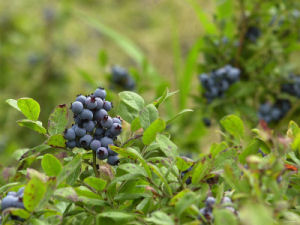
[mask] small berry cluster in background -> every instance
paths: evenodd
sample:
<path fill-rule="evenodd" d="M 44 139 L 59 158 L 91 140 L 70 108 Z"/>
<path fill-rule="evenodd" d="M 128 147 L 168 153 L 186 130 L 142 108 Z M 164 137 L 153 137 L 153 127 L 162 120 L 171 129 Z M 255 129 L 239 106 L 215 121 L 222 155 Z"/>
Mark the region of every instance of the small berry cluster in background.
<path fill-rule="evenodd" d="M 190 168 L 186 170 L 181 172 L 181 177 L 182 179 L 185 175 L 187 173 L 192 170 L 193 166 L 190 167 Z M 192 181 L 190 176 L 186 179 L 186 183 L 187 185 L 191 184 L 191 180 Z"/>
<path fill-rule="evenodd" d="M 108 145 L 113 145 L 115 140 L 122 130 L 122 126 L 120 118 L 117 117 L 113 118 L 108 115 L 108 113 L 112 108 L 112 103 L 106 100 L 106 91 L 102 88 L 97 88 L 94 93 L 88 96 L 81 95 L 77 96 L 76 100 L 71 105 L 71 109 L 74 115 L 74 120 L 75 124 L 70 128 L 65 130 L 64 136 L 67 141 L 66 146 L 71 149 L 77 147 L 95 151 L 98 159 L 103 160 L 107 159 L 107 163 L 111 165 L 117 165 L 119 161 L 118 154 L 110 149 Z"/>
<path fill-rule="evenodd" d="M 281 89 L 282 91 L 298 98 L 300 98 L 300 76 L 292 75 L 291 75 L 288 83 L 282 84 Z"/>
<path fill-rule="evenodd" d="M 226 90 L 228 90 L 231 85 L 239 80 L 240 76 L 240 70 L 230 65 L 227 65 L 217 70 L 213 71 L 209 75 L 205 73 L 199 75 L 199 78 L 203 88 L 205 89 L 205 91 L 204 95 L 207 100 L 209 103 L 216 98 L 221 97 L 223 97 Z"/>
<path fill-rule="evenodd" d="M 264 120 L 266 123 L 277 122 L 284 117 L 291 107 L 291 104 L 289 100 L 285 99 L 279 99 L 272 105 L 271 103 L 267 103 L 269 102 L 260 105 L 258 113 L 258 116 L 260 120 Z"/>
<path fill-rule="evenodd" d="M 112 83 L 122 89 L 129 90 L 134 90 L 135 88 L 135 82 L 131 75 L 129 74 L 127 70 L 119 66 L 113 66 L 111 69 L 111 79 Z"/>
<path fill-rule="evenodd" d="M 216 202 L 216 199 L 213 197 L 208 197 L 205 202 L 205 207 L 204 207 L 199 210 L 199 214 L 200 214 L 198 218 L 203 221 L 204 218 L 207 222 L 212 222 L 214 218 L 213 217 L 213 209 Z M 232 202 L 231 198 L 225 196 L 221 201 L 221 206 L 235 214 L 237 214 L 237 212 L 233 206 L 232 207 Z"/>

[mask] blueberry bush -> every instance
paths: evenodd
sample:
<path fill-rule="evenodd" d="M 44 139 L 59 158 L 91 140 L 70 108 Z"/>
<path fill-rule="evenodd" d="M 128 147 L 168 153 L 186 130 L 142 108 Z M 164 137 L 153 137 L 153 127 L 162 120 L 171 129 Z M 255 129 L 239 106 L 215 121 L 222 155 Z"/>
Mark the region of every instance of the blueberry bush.
<path fill-rule="evenodd" d="M 86 3 L 73 0 L 39 6 L 41 20 L 31 20 L 37 13 L 24 3 L 12 4 L 1 2 L 0 6 L 7 9 L 0 19 L 1 40 L 4 44 L 0 49 L 0 85 L 3 90 L 0 115 L 0 224 L 59 225 L 107 225 L 210 225 L 300 225 L 300 124 L 299 115 L 300 81 L 298 60 L 300 47 L 300 3 L 296 0 L 287 1 L 239 0 L 216 0 L 209 2 L 195 0 L 173 1 L 158 3 L 162 8 L 161 14 L 149 16 L 156 13 L 154 3 L 143 3 L 137 11 L 130 8 L 138 2 L 124 1 L 99 2 L 90 0 Z M 174 24 L 167 24 L 162 35 L 155 35 L 158 16 L 170 22 L 166 8 L 174 13 Z M 97 14 L 112 16 L 122 25 L 116 30 Z M 143 33 L 139 41 L 128 38 L 124 28 L 131 27 L 134 33 Z M 179 28 L 186 6 L 189 10 L 183 33 Z M 141 18 L 135 23 L 122 27 L 130 14 L 129 22 Z M 193 39 L 185 33 L 198 28 L 201 32 L 195 31 Z M 148 49 L 139 45 L 152 42 L 156 44 Z M 156 66 L 171 61 L 166 70 Z M 166 41 L 161 43 L 153 41 L 163 37 Z M 16 127 L 12 120 L 22 116 L 16 122 L 20 127 Z M 79 51 L 75 44 L 79 41 L 82 46 Z M 122 16 L 123 10 L 128 10 L 128 15 Z M 149 29 L 146 36 L 142 31 Z M 192 12 L 194 21 L 190 20 Z M 171 35 L 165 37 L 166 31 Z"/>

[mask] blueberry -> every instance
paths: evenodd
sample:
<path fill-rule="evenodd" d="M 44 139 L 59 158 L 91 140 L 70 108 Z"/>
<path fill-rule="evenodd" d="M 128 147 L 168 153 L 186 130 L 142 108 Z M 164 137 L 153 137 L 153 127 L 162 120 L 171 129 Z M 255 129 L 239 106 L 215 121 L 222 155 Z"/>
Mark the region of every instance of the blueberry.
<path fill-rule="evenodd" d="M 205 202 L 206 206 L 206 207 L 211 208 L 212 208 L 216 201 L 214 197 L 208 197 Z"/>
<path fill-rule="evenodd" d="M 108 114 L 106 110 L 102 109 L 99 110 L 94 113 L 94 120 L 95 120 L 99 121 L 104 119 L 104 117 L 108 116 Z"/>
<path fill-rule="evenodd" d="M 92 96 L 91 98 L 90 96 L 86 98 L 85 104 L 87 108 L 88 109 L 92 110 L 96 108 L 97 107 L 97 103 L 96 98 Z"/>
<path fill-rule="evenodd" d="M 96 109 L 98 110 L 103 108 L 103 104 L 104 104 L 102 99 L 98 97 L 96 97 L 96 102 L 97 104 Z"/>
<path fill-rule="evenodd" d="M 106 92 L 104 88 L 97 88 L 94 93 L 95 98 L 96 97 L 99 97 L 104 100 L 106 96 Z"/>
<path fill-rule="evenodd" d="M 116 117 L 112 119 L 113 121 L 113 123 L 117 123 L 121 125 L 122 123 L 120 118 Z"/>
<path fill-rule="evenodd" d="M 252 42 L 256 42 L 257 40 L 261 35 L 261 33 L 260 29 L 254 26 L 250 26 L 247 31 L 245 37 L 246 35 L 246 38 Z"/>
<path fill-rule="evenodd" d="M 279 120 L 281 115 L 281 110 L 278 108 L 273 108 L 271 111 L 271 116 L 273 120 Z"/>
<path fill-rule="evenodd" d="M 17 195 L 17 196 L 22 197 L 23 197 L 24 192 L 25 188 L 26 187 L 22 187 L 18 190 Z"/>
<path fill-rule="evenodd" d="M 91 120 L 93 119 L 93 115 L 92 111 L 91 111 L 88 109 L 84 109 L 79 115 L 80 119 L 83 120 Z"/>
<path fill-rule="evenodd" d="M 83 123 L 83 128 L 88 132 L 93 132 L 93 131 L 95 127 L 95 122 L 93 121 L 88 121 Z"/>
<path fill-rule="evenodd" d="M 101 142 L 99 140 L 95 140 L 95 139 L 91 142 L 90 147 L 93 151 L 97 151 L 97 149 L 101 147 Z"/>
<path fill-rule="evenodd" d="M 108 137 L 104 137 L 99 141 L 101 141 L 101 145 L 104 147 L 108 147 L 108 145 L 113 144 L 113 139 L 112 139 Z"/>
<path fill-rule="evenodd" d="M 78 101 L 82 103 L 84 105 L 86 100 L 86 96 L 82 95 L 78 95 L 76 99 L 76 101 Z"/>
<path fill-rule="evenodd" d="M 66 142 L 66 147 L 71 148 L 72 149 L 76 147 L 76 141 L 75 140 L 71 140 Z"/>
<path fill-rule="evenodd" d="M 101 121 L 101 126 L 104 128 L 108 129 L 112 127 L 113 123 L 113 121 L 111 117 L 109 116 L 105 116 Z"/>
<path fill-rule="evenodd" d="M 77 137 L 82 137 L 87 134 L 85 133 L 87 132 L 86 129 L 82 128 L 78 126 L 76 127 L 75 128 L 75 133 Z"/>
<path fill-rule="evenodd" d="M 88 135 L 86 135 L 81 138 L 80 139 L 80 144 L 82 148 L 89 149 L 89 146 L 93 138 L 91 137 L 93 136 L 86 134 Z"/>
<path fill-rule="evenodd" d="M 82 112 L 83 108 L 83 105 L 80 101 L 76 101 L 72 103 L 71 108 L 72 112 L 77 115 L 78 114 Z"/>
<path fill-rule="evenodd" d="M 113 123 L 110 129 L 111 134 L 114 136 L 115 136 L 119 135 L 122 131 L 122 126 L 118 123 Z"/>
<path fill-rule="evenodd" d="M 110 111 L 112 108 L 112 103 L 108 101 L 104 101 L 103 106 L 103 107 L 106 111 Z"/>
<path fill-rule="evenodd" d="M 124 88 L 127 90 L 134 90 L 135 88 L 135 82 L 132 77 L 128 77 L 127 81 Z"/>
<path fill-rule="evenodd" d="M 204 116 L 203 121 L 204 125 L 208 127 L 211 126 L 211 120 L 209 118 L 205 117 Z"/>
<path fill-rule="evenodd" d="M 11 195 L 9 196 L 15 196 L 16 198 L 17 194 L 16 192 L 9 192 L 8 191 L 7 196 Z"/>
<path fill-rule="evenodd" d="M 82 124 L 82 121 L 79 116 L 75 116 L 74 119 L 75 124 L 80 125 Z"/>
<path fill-rule="evenodd" d="M 76 137 L 75 132 L 73 128 L 68 128 L 70 129 L 66 129 L 64 133 L 64 138 L 67 140 L 74 140 Z"/>
<path fill-rule="evenodd" d="M 126 80 L 128 76 L 128 74 L 127 70 L 119 66 L 113 66 L 111 70 L 112 77 L 112 81 L 119 84 Z"/>
<path fill-rule="evenodd" d="M 224 198 L 223 196 L 222 203 L 225 204 L 231 204 L 232 202 L 230 198 L 226 196 Z"/>
<path fill-rule="evenodd" d="M 96 152 L 97 157 L 98 159 L 103 160 L 107 158 L 108 156 L 108 152 L 106 148 L 104 147 L 99 147 Z"/>
<path fill-rule="evenodd" d="M 1 203 L 1 207 L 2 211 L 8 208 L 14 207 L 15 206 L 17 201 L 18 201 L 18 197 L 10 195 L 9 195 L 4 198 L 3 199 Z"/>
<path fill-rule="evenodd" d="M 119 159 L 118 155 L 113 155 L 115 156 L 109 156 L 107 160 L 107 163 L 113 166 L 118 164 L 119 163 Z"/>

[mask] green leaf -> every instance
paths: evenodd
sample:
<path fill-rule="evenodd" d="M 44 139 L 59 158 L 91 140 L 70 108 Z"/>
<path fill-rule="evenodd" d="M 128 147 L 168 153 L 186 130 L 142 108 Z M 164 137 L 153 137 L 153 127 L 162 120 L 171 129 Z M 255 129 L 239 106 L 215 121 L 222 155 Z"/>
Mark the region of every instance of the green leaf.
<path fill-rule="evenodd" d="M 245 148 L 239 156 L 239 162 L 243 164 L 247 163 L 246 162 L 246 158 L 250 155 L 255 154 L 257 153 L 259 149 L 260 143 L 257 139 L 255 139 L 251 141 L 249 145 Z"/>
<path fill-rule="evenodd" d="M 166 157 L 172 157 L 174 159 L 178 154 L 177 150 L 177 146 L 166 136 L 162 134 L 157 134 L 156 141 L 159 146 L 160 149 L 162 150 Z"/>
<path fill-rule="evenodd" d="M 214 217 L 215 219 L 215 223 L 213 224 L 220 225 L 228 224 L 233 225 L 237 225 L 238 223 L 237 219 L 232 212 L 231 212 L 227 209 L 215 209 L 213 212 Z"/>
<path fill-rule="evenodd" d="M 189 109 L 185 109 L 183 110 L 178 113 L 172 118 L 167 121 L 167 124 L 169 124 L 175 120 L 183 114 L 189 112 L 193 112 L 193 110 Z"/>
<path fill-rule="evenodd" d="M 99 225 L 106 224 L 112 224 L 107 221 L 110 221 L 115 222 L 119 224 L 126 224 L 126 222 L 127 222 L 134 219 L 136 217 L 133 215 L 128 213 L 115 211 L 106 211 L 108 212 L 103 212 L 97 215 L 97 221 Z"/>
<path fill-rule="evenodd" d="M 157 119 L 159 115 L 158 112 L 157 108 L 152 104 L 150 104 L 148 105 L 140 111 L 139 116 L 141 125 L 144 130 L 149 127 L 151 123 Z"/>
<path fill-rule="evenodd" d="M 34 211 L 43 198 L 46 191 L 46 188 L 45 183 L 35 176 L 31 178 L 31 179 L 26 186 L 24 192 L 23 202 L 25 207 L 28 211 Z"/>
<path fill-rule="evenodd" d="M 131 123 L 131 131 L 134 132 L 141 128 L 142 127 L 140 122 L 140 118 L 138 117 L 136 117 Z"/>
<path fill-rule="evenodd" d="M 165 213 L 161 211 L 156 211 L 152 213 L 150 218 L 147 218 L 146 221 L 149 222 L 160 225 L 173 225 L 175 224 L 173 220 Z"/>
<path fill-rule="evenodd" d="M 210 160 L 209 162 L 207 158 L 204 162 L 200 161 L 197 163 L 192 171 L 192 184 L 196 184 L 200 182 L 205 176 L 208 173 L 211 166 L 210 164 Z"/>
<path fill-rule="evenodd" d="M 22 127 L 26 127 L 35 131 L 42 134 L 46 134 L 47 131 L 46 130 L 43 126 L 41 121 L 34 121 L 26 119 L 22 119 L 24 120 L 19 120 L 17 121 L 18 125 Z"/>
<path fill-rule="evenodd" d="M 192 166 L 193 162 L 188 162 L 181 157 L 176 157 L 176 164 L 177 168 L 181 171 L 185 171 L 186 170 L 191 166 Z"/>
<path fill-rule="evenodd" d="M 45 154 L 43 157 L 42 162 L 41 160 L 41 165 L 45 173 L 49 176 L 56 176 L 61 172 L 62 168 L 62 166 L 59 160 L 54 156 L 50 154 Z"/>
<path fill-rule="evenodd" d="M 90 75 L 87 71 L 80 69 L 77 70 L 79 74 L 87 83 L 93 87 L 97 87 L 97 83 L 93 77 L 93 76 Z"/>
<path fill-rule="evenodd" d="M 160 179 L 164 184 L 165 185 L 167 190 L 168 190 L 168 192 L 172 197 L 172 190 L 168 183 L 167 179 L 166 178 L 162 173 L 158 167 L 153 164 L 149 164 L 149 165 L 152 170 Z"/>
<path fill-rule="evenodd" d="M 244 136 L 244 126 L 243 122 L 238 116 L 234 115 L 230 115 L 223 117 L 220 122 L 224 129 L 230 134 L 237 138 L 240 138 Z"/>
<path fill-rule="evenodd" d="M 66 127 L 68 123 L 68 109 L 66 105 L 64 104 L 56 107 L 49 117 L 48 124 L 48 132 L 50 135 L 61 134 L 62 134 Z"/>
<path fill-rule="evenodd" d="M 153 122 L 144 132 L 142 140 L 145 145 L 149 145 L 155 140 L 157 133 L 164 131 L 164 130 L 166 126 L 165 121 L 163 121 L 163 120 L 159 118 Z"/>
<path fill-rule="evenodd" d="M 18 106 L 17 100 L 13 99 L 7 99 L 6 102 L 7 103 L 11 106 L 17 110 L 21 112 L 20 108 Z"/>
<path fill-rule="evenodd" d="M 120 103 L 118 109 L 118 114 L 126 121 L 130 123 L 139 115 L 139 111 L 143 109 L 144 107 L 144 101 L 142 97 L 137 94 L 133 92 L 127 91 L 126 91 L 119 93 L 120 101 Z"/>
<path fill-rule="evenodd" d="M 92 177 L 88 177 L 84 179 L 84 182 L 91 187 L 98 191 L 102 191 L 105 187 L 107 182 L 104 180 L 100 178 Z"/>
<path fill-rule="evenodd" d="M 59 184 L 69 177 L 70 176 L 75 172 L 76 172 L 76 168 L 80 165 L 81 165 L 81 157 L 82 156 L 78 155 L 77 156 L 73 158 L 73 160 L 66 165 L 65 165 L 60 173 L 57 178 L 57 184 Z"/>
<path fill-rule="evenodd" d="M 17 216 L 23 219 L 26 219 L 30 217 L 30 213 L 23 209 L 12 209 L 9 211 L 13 214 L 11 215 Z"/>
<path fill-rule="evenodd" d="M 247 203 L 249 204 L 245 204 L 243 208 L 240 210 L 239 211 L 239 215 L 241 222 L 241 224 L 246 224 L 265 225 L 274 224 L 274 220 L 273 213 L 266 207 L 257 203 Z"/>
<path fill-rule="evenodd" d="M 186 192 L 179 200 L 175 205 L 175 211 L 176 215 L 180 215 L 179 216 L 189 207 L 197 200 L 197 197 L 195 193 L 193 192 Z"/>
<path fill-rule="evenodd" d="M 153 104 L 157 109 L 160 105 L 161 104 L 169 98 L 177 93 L 178 93 L 178 91 L 170 92 L 169 92 L 168 88 L 166 88 L 161 97 L 160 97 L 156 100 L 153 102 Z"/>
<path fill-rule="evenodd" d="M 19 98 L 17 102 L 18 107 L 21 111 L 29 120 L 34 120 L 35 122 L 38 118 L 40 113 L 40 107 L 39 103 L 34 100 L 35 99 L 29 98 Z"/>
<path fill-rule="evenodd" d="M 125 148 L 120 148 L 116 146 L 110 146 L 111 149 L 116 152 L 125 157 L 131 157 L 131 158 L 139 160 L 140 164 L 141 163 L 145 170 L 149 178 L 152 178 L 152 174 L 150 169 L 147 163 L 143 157 L 142 157 L 140 153 L 135 150 L 136 149 L 131 148 L 123 149 Z"/>
<path fill-rule="evenodd" d="M 64 148 L 66 147 L 65 140 L 62 134 L 57 134 L 50 136 L 48 140 L 47 139 L 47 144 L 52 147 Z"/>

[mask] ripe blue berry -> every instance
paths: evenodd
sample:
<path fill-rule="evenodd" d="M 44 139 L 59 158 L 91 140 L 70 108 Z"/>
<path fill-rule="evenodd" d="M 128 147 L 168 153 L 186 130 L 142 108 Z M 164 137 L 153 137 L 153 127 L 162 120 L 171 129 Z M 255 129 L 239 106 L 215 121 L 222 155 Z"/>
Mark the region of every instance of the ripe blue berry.
<path fill-rule="evenodd" d="M 101 126 L 104 128 L 108 129 L 112 127 L 113 123 L 113 121 L 111 117 L 110 116 L 106 116 L 102 119 L 104 120 L 101 120 Z"/>
<path fill-rule="evenodd" d="M 76 99 L 76 101 L 78 101 L 82 103 L 84 105 L 86 100 L 86 96 L 82 95 L 78 95 Z"/>
<path fill-rule="evenodd" d="M 114 118 L 113 119 L 113 123 L 117 123 L 121 125 L 122 123 L 120 119 L 121 118 L 116 117 Z"/>
<path fill-rule="evenodd" d="M 82 112 L 83 108 L 83 105 L 80 101 L 76 101 L 72 103 L 71 108 L 72 112 L 77 115 L 78 114 Z"/>
<path fill-rule="evenodd" d="M 17 193 L 15 192 L 8 192 L 7 195 L 8 197 L 8 195 L 13 196 L 17 196 Z"/>
<path fill-rule="evenodd" d="M 113 155 L 115 156 L 108 156 L 107 163 L 113 166 L 118 164 L 119 163 L 119 159 L 118 155 Z"/>
<path fill-rule="evenodd" d="M 93 139 L 91 135 L 86 135 L 81 138 L 80 139 L 80 144 L 82 148 L 89 149 L 90 144 L 92 140 Z"/>
<path fill-rule="evenodd" d="M 97 151 L 97 149 L 101 147 L 101 142 L 98 140 L 95 139 L 91 142 L 90 147 L 93 151 Z"/>
<path fill-rule="evenodd" d="M 115 136 L 119 135 L 122 131 L 122 126 L 118 123 L 113 123 L 110 129 L 111 134 L 114 136 Z"/>
<path fill-rule="evenodd" d="M 95 122 L 93 121 L 88 121 L 83 123 L 83 128 L 88 132 L 92 132 L 94 130 L 95 126 Z"/>
<path fill-rule="evenodd" d="M 105 89 L 101 88 L 97 88 L 94 93 L 93 95 L 96 97 L 99 97 L 104 100 L 106 96 L 106 92 Z"/>
<path fill-rule="evenodd" d="M 105 137 L 101 138 L 100 142 L 101 140 L 101 145 L 104 147 L 108 147 L 108 145 L 113 144 L 113 139 L 112 139 L 108 137 Z"/>
<path fill-rule="evenodd" d="M 103 128 L 99 127 L 97 129 L 96 127 L 95 134 L 94 132 L 95 136 L 102 136 L 105 132 L 105 130 Z"/>
<path fill-rule="evenodd" d="M 106 110 L 102 109 L 99 110 L 94 113 L 94 120 L 95 120 L 99 121 L 104 119 L 104 117 L 108 116 L 108 114 Z"/>
<path fill-rule="evenodd" d="M 91 111 L 88 109 L 84 109 L 79 115 L 80 119 L 85 120 L 92 120 L 93 119 L 93 115 L 92 111 Z"/>
<path fill-rule="evenodd" d="M 112 108 L 112 103 L 108 101 L 104 101 L 103 106 L 103 107 L 106 111 L 110 111 Z"/>
<path fill-rule="evenodd" d="M 82 137 L 87 134 L 85 133 L 87 132 L 86 129 L 82 128 L 78 126 L 76 126 L 75 129 L 75 133 L 77 137 Z"/>
<path fill-rule="evenodd" d="M 85 102 L 86 108 L 92 110 L 96 108 L 97 107 L 97 103 L 96 98 L 92 96 L 93 97 L 88 96 L 90 97 L 87 97 Z"/>
<path fill-rule="evenodd" d="M 96 152 L 97 157 L 98 159 L 103 160 L 107 158 L 108 156 L 108 152 L 106 148 L 104 147 L 99 147 Z"/>
<path fill-rule="evenodd" d="M 212 208 L 216 201 L 217 200 L 213 197 L 208 197 L 205 202 L 206 206 L 206 207 L 211 208 Z"/>
<path fill-rule="evenodd" d="M 64 133 L 64 138 L 67 140 L 74 140 L 76 137 L 75 132 L 73 128 L 68 128 L 70 129 L 66 129 Z"/>
<path fill-rule="evenodd" d="M 66 142 L 66 147 L 71 148 L 72 149 L 76 147 L 76 141 L 75 140 L 71 140 Z"/>
<path fill-rule="evenodd" d="M 24 192 L 25 188 L 26 187 L 22 187 L 18 190 L 17 195 L 19 197 L 23 197 Z"/>
<path fill-rule="evenodd" d="M 1 207 L 2 211 L 8 208 L 14 207 L 15 206 L 17 201 L 18 201 L 18 197 L 12 196 L 13 195 L 9 195 L 4 198 L 3 199 L 1 203 Z"/>
<path fill-rule="evenodd" d="M 96 109 L 98 110 L 103 108 L 103 104 L 104 104 L 102 99 L 98 97 L 96 97 L 96 102 L 97 104 Z"/>

